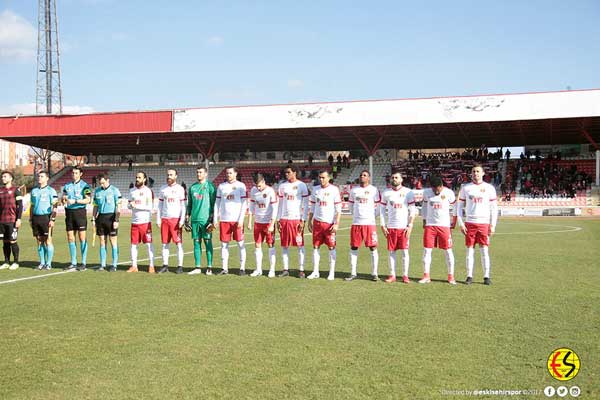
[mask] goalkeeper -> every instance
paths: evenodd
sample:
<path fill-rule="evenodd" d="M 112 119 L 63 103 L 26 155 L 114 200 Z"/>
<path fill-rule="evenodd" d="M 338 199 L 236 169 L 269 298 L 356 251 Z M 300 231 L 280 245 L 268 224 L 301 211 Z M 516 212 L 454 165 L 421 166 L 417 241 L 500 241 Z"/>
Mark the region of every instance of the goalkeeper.
<path fill-rule="evenodd" d="M 202 253 L 201 240 L 204 242 L 207 262 L 207 266 L 206 275 L 212 275 L 213 244 L 212 243 L 212 232 L 214 228 L 212 224 L 214 207 L 216 198 L 216 189 L 212 182 L 208 181 L 208 172 L 206 167 L 197 167 L 197 177 L 198 181 L 189 187 L 187 196 L 188 198 L 185 225 L 186 232 L 191 230 L 194 248 L 194 252 L 195 268 L 187 274 L 192 275 L 201 274 L 201 259 Z"/>

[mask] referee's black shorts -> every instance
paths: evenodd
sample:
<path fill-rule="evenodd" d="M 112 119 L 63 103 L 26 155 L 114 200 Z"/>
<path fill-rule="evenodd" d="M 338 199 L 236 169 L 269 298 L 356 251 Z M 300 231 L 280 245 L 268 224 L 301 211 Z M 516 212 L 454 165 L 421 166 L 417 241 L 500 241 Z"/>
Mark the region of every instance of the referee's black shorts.
<path fill-rule="evenodd" d="M 49 224 L 51 217 L 51 213 L 46 215 L 32 215 L 31 223 L 32 231 L 34 237 L 50 237 L 52 236 L 51 232 L 49 228 Z"/>
<path fill-rule="evenodd" d="M 115 222 L 115 216 L 114 212 L 109 214 L 99 214 L 96 220 L 96 232 L 98 236 L 117 236 L 118 232 L 118 229 L 114 229 L 113 223 Z"/>
<path fill-rule="evenodd" d="M 86 208 L 81 208 L 77 209 L 65 209 L 66 221 L 66 231 L 87 231 L 87 213 Z"/>

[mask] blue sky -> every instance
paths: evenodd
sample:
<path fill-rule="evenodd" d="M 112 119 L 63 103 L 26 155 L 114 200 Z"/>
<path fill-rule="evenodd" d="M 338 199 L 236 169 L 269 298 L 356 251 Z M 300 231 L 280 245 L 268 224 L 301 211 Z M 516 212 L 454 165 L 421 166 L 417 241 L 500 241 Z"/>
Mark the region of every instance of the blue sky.
<path fill-rule="evenodd" d="M 74 110 L 102 111 L 351 100 L 426 97 L 600 88 L 600 0 L 552 1 L 383 1 L 361 2 L 335 1 L 225 1 L 57 0 L 60 28 L 63 104 Z M 0 0 L 0 113 L 21 112 L 35 102 L 35 57 L 37 42 L 37 0 Z"/>

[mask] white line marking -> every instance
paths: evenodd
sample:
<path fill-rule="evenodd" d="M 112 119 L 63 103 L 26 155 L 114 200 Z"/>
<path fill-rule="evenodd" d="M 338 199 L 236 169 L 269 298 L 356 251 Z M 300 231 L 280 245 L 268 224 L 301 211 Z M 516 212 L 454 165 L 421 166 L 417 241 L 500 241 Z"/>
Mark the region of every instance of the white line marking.
<path fill-rule="evenodd" d="M 3 284 L 13 283 L 21 281 L 30 280 L 48 277 L 48 276 L 52 276 L 65 274 L 73 272 L 76 272 L 73 270 L 69 271 L 63 271 L 41 275 L 34 276 L 22 278 L 19 278 L 6 281 L 0 281 L 0 285 Z"/>
<path fill-rule="evenodd" d="M 546 231 L 516 232 L 497 232 L 493 235 L 505 235 L 528 234 L 538 234 L 559 233 L 574 232 L 584 230 L 580 227 L 550 224 L 532 223 L 521 222 L 515 223 L 506 222 L 503 224 L 512 225 L 520 225 L 524 224 L 555 227 L 557 226 L 567 228 L 563 230 Z M 61 275 L 78 271 L 61 271 L 52 273 L 28 277 L 14 279 L 6 281 L 0 281 L 0 285 L 5 284 L 48 277 L 51 276 Z M 118 263 L 118 265 L 127 265 L 131 263 L 131 260 Z M 351 229 L 349 226 L 344 228 L 340 228 L 338 231 Z M 254 242 L 247 242 L 244 246 L 254 245 Z M 148 261 L 149 257 L 144 259 L 140 259 L 137 261 Z M 162 256 L 155 256 L 154 259 L 162 259 Z M 194 251 L 184 252 L 184 255 L 190 254 Z M 169 258 L 177 256 L 175 254 L 170 254 Z M 221 247 L 213 247 L 213 250 L 217 250 Z M 305 236 L 309 235 L 309 233 L 305 232 Z M 336 235 L 339 236 L 349 236 L 347 235 Z"/>

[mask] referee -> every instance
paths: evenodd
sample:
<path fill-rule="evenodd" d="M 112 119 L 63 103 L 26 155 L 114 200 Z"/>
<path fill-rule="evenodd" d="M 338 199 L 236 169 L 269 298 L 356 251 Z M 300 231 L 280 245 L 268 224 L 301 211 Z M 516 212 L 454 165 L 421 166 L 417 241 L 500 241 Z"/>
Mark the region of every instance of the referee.
<path fill-rule="evenodd" d="M 96 228 L 96 232 L 100 239 L 100 266 L 97 271 L 104 271 L 106 267 L 107 257 L 107 253 L 106 240 L 108 235 L 110 241 L 112 253 L 112 265 L 109 271 L 116 272 L 118 261 L 118 251 L 117 238 L 120 212 L 119 207 L 121 196 L 120 190 L 111 184 L 107 173 L 98 176 L 98 181 L 100 185 L 94 192 L 93 222 Z"/>
<path fill-rule="evenodd" d="M 58 197 L 57 191 L 48 185 L 49 175 L 47 171 L 43 170 L 38 173 L 38 186 L 34 187 L 31 193 L 30 216 L 30 223 L 33 235 L 37 240 L 40 263 L 37 270 L 50 270 L 52 267 L 52 260 L 54 252 L 54 247 L 52 241 L 52 232 L 55 222 Z"/>
<path fill-rule="evenodd" d="M 86 234 L 87 226 L 86 205 L 91 202 L 91 189 L 89 185 L 81 179 L 83 172 L 80 167 L 76 166 L 72 168 L 72 175 L 73 181 L 64 186 L 62 192 L 62 201 L 65 205 L 66 227 L 71 263 L 67 270 L 73 270 L 77 269 L 77 252 L 75 234 L 77 230 L 79 239 L 82 259 L 82 266 L 78 269 L 82 271 L 86 269 L 87 251 L 87 247 Z"/>

